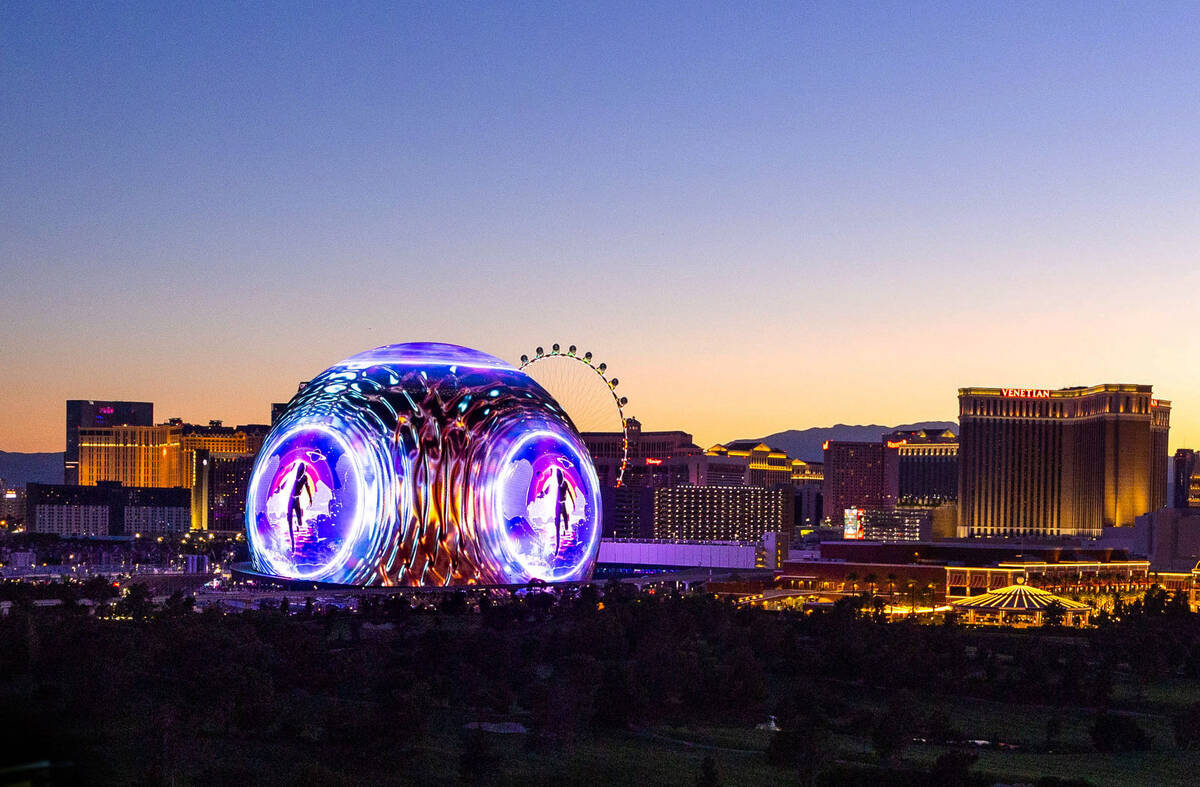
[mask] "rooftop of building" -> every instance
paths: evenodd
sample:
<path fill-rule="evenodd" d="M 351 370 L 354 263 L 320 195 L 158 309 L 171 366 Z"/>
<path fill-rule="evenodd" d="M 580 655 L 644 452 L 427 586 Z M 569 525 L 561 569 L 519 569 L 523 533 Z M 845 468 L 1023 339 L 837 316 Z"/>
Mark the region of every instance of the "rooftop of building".
<path fill-rule="evenodd" d="M 80 500 L 97 500 L 121 497 L 148 501 L 157 500 L 167 501 L 172 504 L 187 505 L 191 494 L 190 489 L 179 487 L 149 487 L 127 486 L 118 481 L 100 481 L 93 485 L 78 485 L 30 483 L 26 485 L 26 498 L 34 504 L 56 501 L 72 504 Z"/>
<path fill-rule="evenodd" d="M 77 427 L 81 433 L 86 432 L 104 433 L 105 432 L 113 433 L 119 431 L 124 431 L 151 430 L 169 428 L 182 428 L 182 423 L 177 423 L 166 422 L 162 423 L 149 425 L 122 424 L 114 425 L 81 425 Z"/>
<path fill-rule="evenodd" d="M 1060 541 L 1018 541 L 998 539 L 954 539 L 935 541 L 877 542 L 854 540 L 820 541 L 820 552 L 823 559 L 833 558 L 869 562 L 901 562 L 916 563 L 935 562 L 955 565 L 989 566 L 1004 563 L 1021 563 L 1056 564 L 1086 562 L 1122 562 L 1131 560 L 1128 548 L 1084 543 L 1071 544 Z"/>
<path fill-rule="evenodd" d="M 640 421 L 632 416 L 625 420 L 626 428 L 625 432 L 587 431 L 580 432 L 581 436 L 586 439 L 621 439 L 628 435 L 633 441 L 661 439 L 672 439 L 693 448 L 698 452 L 700 448 L 692 443 L 693 438 L 692 434 L 682 430 L 664 430 L 652 431 L 644 430 Z"/>
<path fill-rule="evenodd" d="M 953 606 L 960 609 L 1024 611 L 1043 611 L 1056 602 L 1065 610 L 1076 611 L 1085 611 L 1091 608 L 1086 604 L 1062 597 L 1041 589 L 1019 583 L 960 601 L 952 602 Z"/>
<path fill-rule="evenodd" d="M 957 443 L 958 437 L 954 431 L 950 430 L 918 429 L 920 430 L 905 430 L 895 431 L 884 435 L 883 440 L 890 445 L 934 443 Z"/>
<path fill-rule="evenodd" d="M 140 430 L 157 429 L 165 427 L 178 428 L 183 435 L 201 434 L 210 436 L 227 435 L 231 436 L 240 433 L 267 433 L 271 426 L 263 424 L 249 424 L 233 426 L 227 426 L 218 420 L 211 421 L 207 424 L 194 424 L 185 422 L 178 418 L 172 418 L 162 423 L 151 425 L 90 425 L 78 427 L 81 432 L 113 432 L 119 430 Z"/>
<path fill-rule="evenodd" d="M 991 396 L 1003 398 L 1044 399 L 1059 398 L 1077 398 L 1106 393 L 1131 393 L 1152 394 L 1153 385 L 1146 384 L 1119 383 L 1106 383 L 1089 386 L 1074 386 L 1057 389 L 1018 387 L 964 387 L 959 389 L 959 396 Z M 1169 407 L 1169 400 L 1156 399 L 1152 401 L 1156 406 Z"/>
<path fill-rule="evenodd" d="M 723 448 L 727 451 L 734 452 L 751 452 L 768 453 L 772 455 L 787 456 L 785 452 L 760 440 L 736 440 L 723 444 L 719 444 L 709 449 L 711 451 Z"/>
<path fill-rule="evenodd" d="M 886 444 L 882 441 L 861 441 L 839 440 L 825 440 L 822 446 L 826 452 L 832 448 L 866 448 L 875 449 Z"/>

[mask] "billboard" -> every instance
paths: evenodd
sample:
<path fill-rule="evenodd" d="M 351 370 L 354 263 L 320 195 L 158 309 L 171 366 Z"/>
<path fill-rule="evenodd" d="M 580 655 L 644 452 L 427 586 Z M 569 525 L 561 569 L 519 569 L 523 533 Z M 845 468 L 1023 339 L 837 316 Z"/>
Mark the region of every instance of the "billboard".
<path fill-rule="evenodd" d="M 844 509 L 844 516 L 843 539 L 864 539 L 864 525 L 865 509 L 851 508 L 849 509 Z"/>

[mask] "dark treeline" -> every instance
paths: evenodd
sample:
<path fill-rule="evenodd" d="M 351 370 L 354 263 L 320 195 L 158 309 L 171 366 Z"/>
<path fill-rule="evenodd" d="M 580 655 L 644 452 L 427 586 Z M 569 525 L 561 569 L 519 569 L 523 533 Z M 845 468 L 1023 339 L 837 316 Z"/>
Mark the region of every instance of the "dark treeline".
<path fill-rule="evenodd" d="M 101 540 L 81 538 L 65 538 L 52 534 L 24 532 L 16 534 L 0 533 L 0 561 L 8 562 L 14 553 L 33 553 L 36 565 L 47 566 L 113 564 L 167 566 L 187 555 L 205 555 L 214 563 L 224 563 L 249 559 L 244 539 L 222 535 L 193 533 L 156 536 L 148 534 L 144 537 L 118 540 Z"/>
<path fill-rule="evenodd" d="M 115 598 L 118 594 L 119 583 L 101 575 L 82 580 L 68 579 L 54 581 L 44 581 L 34 582 L 11 579 L 0 580 L 0 601 L 58 600 L 73 603 L 85 600 L 96 602 L 105 602 Z"/>
<path fill-rule="evenodd" d="M 13 732 L 0 739 L 0 766 L 48 758 L 95 783 L 148 784 L 436 782 L 498 778 L 485 742 L 457 735 L 467 721 L 517 721 L 529 728 L 526 745 L 544 753 L 565 750 L 588 736 L 637 733 L 660 725 L 752 726 L 775 714 L 782 729 L 764 756 L 774 766 L 814 784 L 845 766 L 832 760 L 829 736 L 867 734 L 877 762 L 893 766 L 913 737 L 952 743 L 963 736 L 943 715 L 921 711 L 915 697 L 943 696 L 1082 706 L 1097 715 L 1096 748 L 1142 748 L 1127 717 L 1112 713 L 1114 683 L 1200 676 L 1200 618 L 1159 590 L 1103 619 L 1098 629 L 1006 632 L 965 629 L 951 618 L 938 625 L 882 622 L 865 602 L 849 599 L 828 612 L 805 615 L 740 608 L 708 596 L 640 595 L 614 584 L 561 596 L 538 592 L 506 598 L 461 593 L 443 596 L 437 610 L 415 609 L 407 598 L 364 598 L 359 613 L 321 609 L 300 594 L 280 607 L 239 614 L 194 611 L 190 599 L 178 595 L 156 609 L 141 586 L 114 602 L 94 587 L 102 603 L 94 614 L 74 603 L 39 609 L 20 593 L 0 626 L 0 688 Z M 1200 708 L 1176 718 L 1178 746 L 1200 740 Z M 972 763 L 967 755 L 940 759 L 941 783 L 952 784 Z M 894 783 L 906 783 L 903 768 L 893 768 Z M 679 784 L 691 784 L 695 774 L 680 774 Z"/>

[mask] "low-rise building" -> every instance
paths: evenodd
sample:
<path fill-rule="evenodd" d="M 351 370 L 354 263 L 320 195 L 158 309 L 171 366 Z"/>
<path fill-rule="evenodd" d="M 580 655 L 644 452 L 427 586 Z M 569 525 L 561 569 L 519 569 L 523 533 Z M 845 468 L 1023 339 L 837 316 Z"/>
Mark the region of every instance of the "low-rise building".
<path fill-rule="evenodd" d="M 30 532 L 55 534 L 68 537 L 123 536 L 172 534 L 189 531 L 191 522 L 191 503 L 189 489 L 128 487 L 116 482 L 101 482 L 91 486 L 31 484 L 26 487 L 26 525 Z"/>
<path fill-rule="evenodd" d="M 931 539 L 933 534 L 933 510 L 926 508 L 898 508 L 889 510 L 877 509 L 849 509 L 844 512 L 844 538 L 886 542 L 903 541 L 922 541 Z"/>

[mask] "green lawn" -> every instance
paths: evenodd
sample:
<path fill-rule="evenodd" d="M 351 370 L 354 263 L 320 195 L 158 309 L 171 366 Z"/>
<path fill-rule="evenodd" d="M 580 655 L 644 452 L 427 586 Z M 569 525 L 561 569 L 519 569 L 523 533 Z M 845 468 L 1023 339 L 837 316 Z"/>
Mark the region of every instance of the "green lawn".
<path fill-rule="evenodd" d="M 1164 710 L 1179 709 L 1200 702 L 1200 681 L 1182 678 L 1168 678 L 1157 680 L 1148 684 L 1140 684 L 1132 680 L 1118 682 L 1114 688 L 1113 702 L 1124 705 L 1144 706 Z"/>
<path fill-rule="evenodd" d="M 993 774 L 1002 779 L 1017 781 L 1032 781 L 1041 776 L 1055 776 L 1061 778 L 1083 778 L 1099 786 L 1129 787 L 1138 784 L 1157 785 L 1195 785 L 1200 767 L 1200 752 L 1169 750 L 1158 750 L 1146 753 L 1110 755 L 1088 752 L 1069 754 L 1054 754 L 981 750 L 973 770 Z M 906 760 L 916 763 L 931 763 L 944 749 L 939 746 L 908 749 Z"/>
<path fill-rule="evenodd" d="M 666 738 L 694 743 L 700 746 L 709 746 L 735 750 L 765 752 L 773 732 L 744 727 L 683 726 L 685 727 L 664 726 L 655 728 L 653 732 Z"/>
<path fill-rule="evenodd" d="M 919 703 L 919 712 L 927 714 L 935 710 L 945 713 L 951 725 L 963 732 L 965 738 L 1005 742 L 1023 747 L 1041 747 L 1045 746 L 1048 721 L 1053 718 L 1059 718 L 1061 727 L 1057 739 L 1057 746 L 1090 748 L 1093 744 L 1089 733 L 1097 713 L 1090 709 L 1036 705 L 1008 704 L 978 699 L 954 698 L 933 698 Z M 1138 715 L 1138 723 L 1151 737 L 1156 749 L 1174 749 L 1173 733 L 1169 719 L 1161 715 Z"/>
<path fill-rule="evenodd" d="M 767 784 L 778 784 L 788 773 L 768 765 L 763 756 L 730 754 L 693 749 L 625 735 L 599 736 L 579 743 L 564 752 L 531 753 L 521 750 L 521 742 L 514 742 L 514 750 L 506 762 L 500 783 L 507 785 L 553 784 L 560 785 L 692 785 L 699 774 L 704 756 L 711 755 L 717 761 L 721 782 L 729 787 L 760 787 Z"/>

